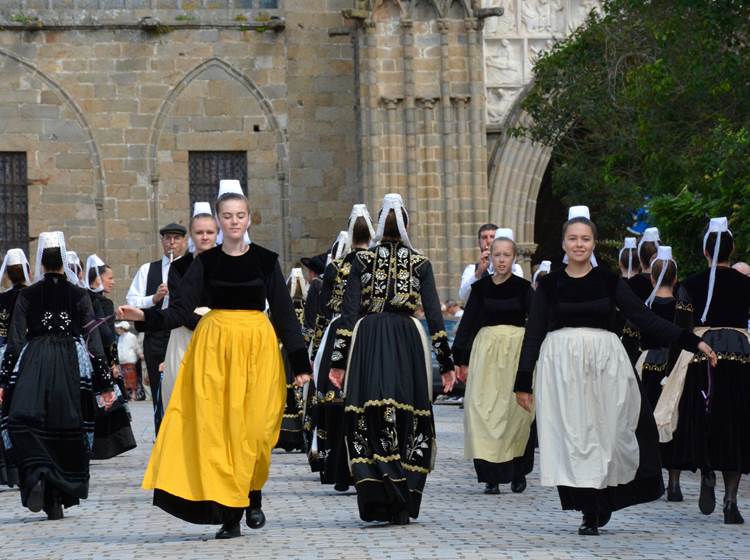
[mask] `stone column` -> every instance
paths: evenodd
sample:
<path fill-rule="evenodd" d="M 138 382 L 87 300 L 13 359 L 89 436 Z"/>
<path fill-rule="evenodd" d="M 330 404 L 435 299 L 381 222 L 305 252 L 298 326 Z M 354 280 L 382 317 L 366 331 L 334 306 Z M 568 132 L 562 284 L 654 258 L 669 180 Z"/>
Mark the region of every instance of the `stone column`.
<path fill-rule="evenodd" d="M 481 22 L 475 18 L 466 18 L 465 22 L 468 38 L 468 56 L 470 87 L 470 117 L 469 121 L 471 137 L 471 152 L 473 219 L 475 227 L 486 220 L 488 215 L 486 184 L 486 170 L 484 154 L 486 141 L 483 124 L 484 114 L 483 100 L 484 96 L 483 67 L 481 40 Z"/>
<path fill-rule="evenodd" d="M 399 147 L 400 141 L 398 128 L 397 111 L 399 100 L 398 98 L 384 98 L 382 99 L 385 110 L 385 119 L 387 128 L 388 160 L 388 178 L 385 182 L 390 192 L 398 192 L 399 188 L 399 173 L 400 151 Z"/>
<path fill-rule="evenodd" d="M 413 22 L 407 19 L 401 20 L 404 80 L 404 108 L 406 143 L 406 183 L 407 187 L 406 200 L 408 208 L 416 210 L 418 197 L 417 193 L 418 185 L 417 181 L 418 171 L 417 167 L 418 163 L 416 122 L 415 95 L 414 59 L 414 45 Z"/>
<path fill-rule="evenodd" d="M 382 119 L 379 103 L 377 80 L 378 69 L 376 24 L 372 21 L 364 21 L 363 26 L 363 31 L 365 35 L 367 70 L 366 76 L 368 95 L 367 103 L 369 146 L 369 191 L 364 194 L 367 198 L 366 202 L 370 208 L 376 207 L 380 202 L 386 190 L 381 162 L 382 155 L 380 150 L 381 140 L 380 136 L 383 132 Z"/>
<path fill-rule="evenodd" d="M 433 230 L 430 226 L 429 222 L 431 218 L 430 209 L 430 201 L 434 196 L 434 191 L 439 190 L 440 185 L 439 160 L 440 156 L 438 149 L 439 144 L 437 123 L 435 116 L 435 107 L 439 98 L 421 98 L 417 100 L 421 103 L 423 110 L 423 146 L 420 170 L 421 187 L 418 202 L 420 221 L 417 229 L 421 232 L 424 243 L 423 250 L 431 253 L 438 246 L 435 241 Z"/>
<path fill-rule="evenodd" d="M 456 121 L 457 151 L 457 167 L 459 199 L 460 203 L 458 214 L 459 229 L 458 242 L 464 260 L 469 252 L 474 246 L 473 240 L 476 228 L 473 223 L 473 207 L 472 196 L 473 190 L 471 184 L 472 171 L 468 138 L 468 108 L 470 101 L 470 96 L 457 96 L 456 101 L 456 106 L 457 117 Z"/>

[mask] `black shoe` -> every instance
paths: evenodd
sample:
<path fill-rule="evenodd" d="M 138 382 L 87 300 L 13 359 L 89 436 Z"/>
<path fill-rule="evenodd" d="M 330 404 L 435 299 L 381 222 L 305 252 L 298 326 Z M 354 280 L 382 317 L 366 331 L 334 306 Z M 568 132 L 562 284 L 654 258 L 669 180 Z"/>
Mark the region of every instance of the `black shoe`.
<path fill-rule="evenodd" d="M 259 529 L 263 527 L 266 522 L 266 518 L 261 508 L 248 508 L 246 511 L 246 523 L 249 528 L 254 529 Z"/>
<path fill-rule="evenodd" d="M 699 501 L 699 510 L 705 515 L 711 514 L 715 509 L 716 502 L 715 497 L 716 474 L 712 471 L 709 472 L 701 476 L 701 483 Z"/>
<path fill-rule="evenodd" d="M 50 506 L 44 509 L 47 515 L 48 520 L 59 520 L 64 518 L 63 509 L 62 504 L 58 501 L 56 501 Z"/>
<path fill-rule="evenodd" d="M 227 539 L 236 538 L 241 536 L 240 526 L 238 522 L 234 522 L 232 523 L 225 523 L 217 533 L 216 532 L 215 539 Z"/>
<path fill-rule="evenodd" d="M 344 483 L 336 483 L 334 486 L 334 490 L 338 492 L 347 492 L 349 489 L 349 485 Z"/>
<path fill-rule="evenodd" d="M 44 505 L 44 483 L 43 479 L 39 479 L 34 485 L 28 495 L 26 507 L 32 512 L 36 513 L 41 511 Z"/>
<path fill-rule="evenodd" d="M 683 502 L 683 496 L 679 482 L 668 484 L 667 491 L 667 501 L 672 502 Z"/>
<path fill-rule="evenodd" d="M 403 510 L 392 516 L 391 520 L 391 524 L 398 525 L 408 525 L 410 522 L 408 511 Z"/>
<path fill-rule="evenodd" d="M 498 484 L 494 484 L 486 483 L 484 491 L 484 494 L 493 495 L 501 494 L 500 493 L 499 485 Z"/>
<path fill-rule="evenodd" d="M 597 517 L 597 523 L 598 527 L 603 527 L 607 525 L 611 518 L 612 512 L 608 512 L 603 514 L 599 513 Z"/>
<path fill-rule="evenodd" d="M 525 476 L 520 479 L 516 481 L 511 482 L 510 488 L 513 493 L 520 493 L 524 492 L 527 487 L 527 482 Z"/>
<path fill-rule="evenodd" d="M 724 506 L 723 510 L 724 516 L 724 524 L 744 524 L 744 519 L 738 509 L 736 502 L 727 502 Z"/>
<path fill-rule="evenodd" d="M 578 534 L 582 536 L 595 536 L 599 535 L 598 526 L 598 520 L 596 514 L 583 514 L 582 523 L 578 530 Z"/>

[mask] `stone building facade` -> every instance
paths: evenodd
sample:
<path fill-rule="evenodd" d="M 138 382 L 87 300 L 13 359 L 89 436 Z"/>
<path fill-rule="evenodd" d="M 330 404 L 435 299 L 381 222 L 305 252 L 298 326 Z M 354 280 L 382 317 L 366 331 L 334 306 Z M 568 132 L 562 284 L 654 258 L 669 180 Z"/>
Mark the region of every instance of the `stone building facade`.
<path fill-rule="evenodd" d="M 374 210 L 385 192 L 401 192 L 412 215 L 414 244 L 434 261 L 441 297 L 454 296 L 462 265 L 474 259 L 476 226 L 490 219 L 515 228 L 524 244 L 533 245 L 534 192 L 550 154 L 545 150 L 503 137 L 502 130 L 517 114 L 517 105 L 530 81 L 534 54 L 583 18 L 587 0 L 380 0 L 17 0 L 0 4 L 0 166 L 14 173 L 0 179 L 5 224 L 0 243 L 26 236 L 31 252 L 40 230 L 63 229 L 71 247 L 84 256 L 94 252 L 113 265 L 119 284 L 115 298 L 120 301 L 138 264 L 158 257 L 158 227 L 170 221 L 188 223 L 190 200 L 208 198 L 218 177 L 241 178 L 253 204 L 253 239 L 279 252 L 287 268 L 302 256 L 323 251 L 344 226 L 351 204 L 364 201 Z M 493 6 L 505 8 L 505 16 L 490 17 Z M 24 181 L 26 199 L 13 194 Z"/>

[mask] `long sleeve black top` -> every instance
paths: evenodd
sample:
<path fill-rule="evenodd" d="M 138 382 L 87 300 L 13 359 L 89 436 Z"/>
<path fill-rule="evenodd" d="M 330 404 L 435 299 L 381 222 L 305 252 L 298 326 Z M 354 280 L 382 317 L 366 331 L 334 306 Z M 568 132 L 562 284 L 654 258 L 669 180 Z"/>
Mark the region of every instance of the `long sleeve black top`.
<path fill-rule="evenodd" d="M 148 308 L 144 310 L 145 322 L 136 324 L 139 329 L 150 331 L 171 329 L 187 324 L 197 306 L 204 305 L 212 309 L 251 310 L 264 311 L 266 299 L 269 305 L 271 321 L 278 337 L 284 345 L 295 374 L 310 373 L 310 365 L 300 327 L 278 261 L 278 254 L 253 243 L 242 256 L 230 256 L 222 251 L 221 245 L 204 252 L 194 259 L 183 276 L 175 298 L 167 309 Z"/>
<path fill-rule="evenodd" d="M 97 327 L 99 331 L 107 363 L 111 366 L 119 364 L 117 348 L 117 337 L 114 328 L 114 306 L 111 300 L 105 297 L 101 292 L 88 291 L 91 300 L 95 318 L 100 320 L 106 318 L 106 321 Z"/>
<path fill-rule="evenodd" d="M 726 327 L 747 328 L 750 311 L 750 278 L 733 269 L 726 267 L 717 267 L 715 285 L 711 303 L 705 325 L 713 327 Z M 678 292 L 678 298 L 684 306 L 691 310 L 694 322 L 698 326 L 706 305 L 710 268 L 688 278 L 682 283 Z"/>
<path fill-rule="evenodd" d="M 640 272 L 625 281 L 638 298 L 645 302 L 650 295 L 653 289 L 650 273 Z"/>
<path fill-rule="evenodd" d="M 306 344 L 308 345 L 313 341 L 316 317 L 321 303 L 321 295 L 323 284 L 323 279 L 316 277 L 310 282 L 304 305 L 303 320 L 303 334 Z"/>
<path fill-rule="evenodd" d="M 77 337 L 85 337 L 93 368 L 92 383 L 96 391 L 103 391 L 112 388 L 112 378 L 109 367 L 106 362 L 99 329 L 90 329 L 96 320 L 88 292 L 69 283 L 64 274 L 47 273 L 42 280 L 19 292 L 16 301 L 8 334 L 6 350 L 0 368 L 0 387 L 7 387 L 14 367 L 25 344 L 36 337 L 49 335 Z"/>
<path fill-rule="evenodd" d="M 174 299 L 179 297 L 179 287 L 183 277 L 194 260 L 194 255 L 188 251 L 185 255 L 172 262 L 169 269 L 168 280 L 168 286 L 171 303 Z M 202 316 L 193 312 L 183 326 L 191 330 L 195 330 Z M 198 306 L 203 306 L 202 303 Z"/>
<path fill-rule="evenodd" d="M 456 333 L 452 350 L 455 364 L 468 366 L 474 339 L 481 328 L 488 326 L 503 325 L 525 326 L 533 295 L 533 290 L 530 282 L 514 275 L 512 275 L 502 283 L 496 285 L 491 276 L 484 277 L 473 284 L 468 301 Z"/>
<path fill-rule="evenodd" d="M 354 258 L 342 304 L 341 318 L 337 326 L 331 361 L 331 368 L 345 369 L 354 326 L 362 313 L 373 313 L 388 312 L 413 314 L 420 300 L 424 310 L 432 340 L 432 347 L 443 373 L 450 371 L 454 367 L 434 280 L 431 264 L 425 256 L 414 252 L 402 243 L 386 241 L 368 251 L 361 251 Z"/>
<path fill-rule="evenodd" d="M 10 325 L 12 319 L 12 315 L 16 300 L 18 295 L 24 286 L 18 285 L 4 292 L 0 293 L 0 345 L 4 344 L 7 337 Z"/>
<path fill-rule="evenodd" d="M 683 349 L 696 352 L 700 339 L 687 329 L 683 329 L 651 312 L 618 275 L 602 267 L 595 267 L 585 276 L 578 278 L 569 277 L 565 269 L 556 270 L 543 278 L 534 294 L 527 324 L 514 390 L 518 392 L 532 392 L 532 375 L 538 359 L 542 343 L 548 332 L 568 327 L 578 328 L 584 327 L 608 330 L 612 332 L 616 331 L 616 312 L 618 308 L 623 315 L 662 346 L 668 346 L 675 341 Z"/>

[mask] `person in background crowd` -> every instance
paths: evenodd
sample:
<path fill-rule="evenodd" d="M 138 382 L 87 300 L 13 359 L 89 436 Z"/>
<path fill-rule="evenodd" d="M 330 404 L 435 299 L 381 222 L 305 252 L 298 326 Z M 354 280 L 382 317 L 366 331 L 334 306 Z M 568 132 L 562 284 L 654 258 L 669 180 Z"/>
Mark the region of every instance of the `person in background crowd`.
<path fill-rule="evenodd" d="M 187 247 L 186 228 L 180 224 L 172 223 L 160 228 L 161 246 L 163 254 L 162 259 L 141 265 L 133 280 L 126 298 L 129 305 L 143 309 L 157 308 L 164 309 L 168 307 L 168 276 L 171 263 L 183 255 Z M 155 431 L 157 435 L 163 414 L 160 389 L 160 365 L 164 360 L 170 332 L 166 331 L 148 332 L 144 339 L 143 346 L 148 378 L 153 401 Z"/>
<path fill-rule="evenodd" d="M 142 350 L 136 335 L 130 331 L 130 324 L 125 321 L 121 321 L 115 324 L 115 329 L 118 336 L 117 345 L 118 356 L 120 368 L 126 391 L 132 400 L 136 400 L 138 393 L 138 388 L 137 363 L 143 359 L 143 355 Z"/>
<path fill-rule="evenodd" d="M 489 274 L 490 259 L 489 248 L 495 237 L 495 233 L 498 227 L 490 222 L 481 226 L 478 231 L 478 236 L 479 257 L 477 262 L 467 265 L 462 274 L 461 283 L 458 294 L 458 299 L 465 302 L 468 300 L 470 290 L 472 284 L 484 276 Z"/>
<path fill-rule="evenodd" d="M 446 314 L 448 318 L 459 319 L 464 315 L 464 311 L 458 303 L 454 300 L 450 299 L 451 300 L 446 301 L 445 306 L 446 310 Z"/>

